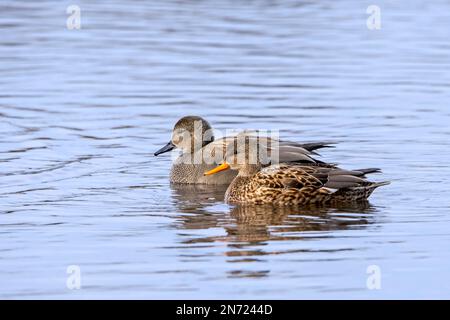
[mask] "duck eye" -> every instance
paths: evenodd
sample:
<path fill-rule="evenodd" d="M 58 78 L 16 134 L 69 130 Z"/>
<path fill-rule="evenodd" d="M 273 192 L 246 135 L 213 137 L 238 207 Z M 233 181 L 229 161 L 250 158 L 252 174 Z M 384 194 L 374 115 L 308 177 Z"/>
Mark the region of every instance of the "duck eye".
<path fill-rule="evenodd" d="M 177 135 L 173 137 L 172 141 L 174 144 L 178 144 L 182 142 L 183 141 L 183 137 L 179 135 Z"/>

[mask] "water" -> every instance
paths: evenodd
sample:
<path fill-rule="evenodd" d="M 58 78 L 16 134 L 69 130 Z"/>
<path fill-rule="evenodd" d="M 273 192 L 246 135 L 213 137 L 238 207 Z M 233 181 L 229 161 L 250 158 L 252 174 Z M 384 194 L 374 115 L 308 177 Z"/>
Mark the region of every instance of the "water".
<path fill-rule="evenodd" d="M 449 253 L 450 227 L 448 191 L 450 68 L 450 5 L 444 1 L 376 1 L 381 9 L 381 30 L 368 30 L 366 8 L 370 3 L 351 1 L 151 1 L 80 1 L 82 30 L 66 29 L 66 9 L 70 1 L 3 1 L 0 5 L 0 204 L 0 298 L 290 298 L 450 298 Z M 314 210 L 261 208 L 250 210 L 223 204 L 223 189 L 171 187 L 168 182 L 170 156 L 152 157 L 152 153 L 168 141 L 174 121 L 186 114 L 204 115 L 216 129 L 280 129 L 282 138 L 300 141 L 339 140 L 338 148 L 323 151 L 323 158 L 349 168 L 381 166 L 384 174 L 372 176 L 376 180 L 392 180 L 392 184 L 376 191 L 367 206 Z M 81 290 L 70 290 L 66 285 L 68 265 L 81 267 Z M 381 289 L 369 290 L 366 284 L 372 264 L 381 271 Z"/>

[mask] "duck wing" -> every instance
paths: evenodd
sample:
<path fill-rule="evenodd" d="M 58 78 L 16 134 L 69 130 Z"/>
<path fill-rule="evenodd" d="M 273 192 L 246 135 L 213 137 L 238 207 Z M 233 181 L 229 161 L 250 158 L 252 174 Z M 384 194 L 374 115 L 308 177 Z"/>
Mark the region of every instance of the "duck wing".
<path fill-rule="evenodd" d="M 273 165 L 262 169 L 259 173 L 255 175 L 254 180 L 263 185 L 280 188 L 296 188 L 298 189 L 306 187 L 332 189 L 335 191 L 342 189 L 347 189 L 359 187 L 368 187 L 377 184 L 369 181 L 364 178 L 365 173 L 380 172 L 379 169 L 372 168 L 368 169 L 350 170 L 346 170 L 335 167 L 325 166 L 298 165 L 292 164 L 282 164 L 280 165 Z M 385 183 L 380 184 L 384 185 Z"/>
<path fill-rule="evenodd" d="M 307 167 L 284 164 L 279 165 L 274 165 L 264 168 L 253 177 L 252 180 L 255 184 L 273 188 L 291 188 L 300 189 L 305 187 L 322 188 L 326 182 L 326 175 L 322 175 L 318 174 L 314 175 L 310 172 L 316 172 L 316 170 L 312 169 L 317 167 Z"/>
<path fill-rule="evenodd" d="M 265 136 L 261 136 L 258 130 L 245 130 L 234 136 L 228 136 L 217 139 L 207 145 L 209 151 L 213 156 L 217 153 L 219 148 L 222 154 L 225 155 L 232 142 L 237 143 L 238 139 L 245 139 L 248 141 L 254 139 L 256 143 L 266 148 L 266 152 L 274 159 L 273 163 L 293 162 L 300 163 L 323 163 L 312 157 L 314 155 L 319 156 L 319 154 L 314 151 L 323 148 L 331 148 L 335 142 L 327 141 L 323 142 L 301 143 L 284 140 L 280 140 Z"/>

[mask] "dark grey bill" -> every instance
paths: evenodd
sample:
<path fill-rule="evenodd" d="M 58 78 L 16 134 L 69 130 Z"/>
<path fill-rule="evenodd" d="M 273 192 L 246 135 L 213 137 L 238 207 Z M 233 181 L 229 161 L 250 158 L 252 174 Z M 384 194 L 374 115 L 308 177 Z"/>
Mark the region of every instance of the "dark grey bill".
<path fill-rule="evenodd" d="M 168 152 L 172 150 L 176 147 L 172 142 L 167 143 L 164 147 L 163 147 L 154 153 L 154 156 L 158 156 L 160 154 L 164 154 L 162 153 Z"/>

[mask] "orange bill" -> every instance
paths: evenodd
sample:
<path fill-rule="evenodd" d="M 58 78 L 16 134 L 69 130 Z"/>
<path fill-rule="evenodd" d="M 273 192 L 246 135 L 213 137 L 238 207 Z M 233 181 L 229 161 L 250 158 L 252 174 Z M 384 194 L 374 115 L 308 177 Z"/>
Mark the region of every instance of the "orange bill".
<path fill-rule="evenodd" d="M 226 170 L 230 168 L 229 164 L 225 163 L 222 164 L 211 170 L 204 173 L 204 175 L 211 175 L 216 173 L 222 171 Z"/>

